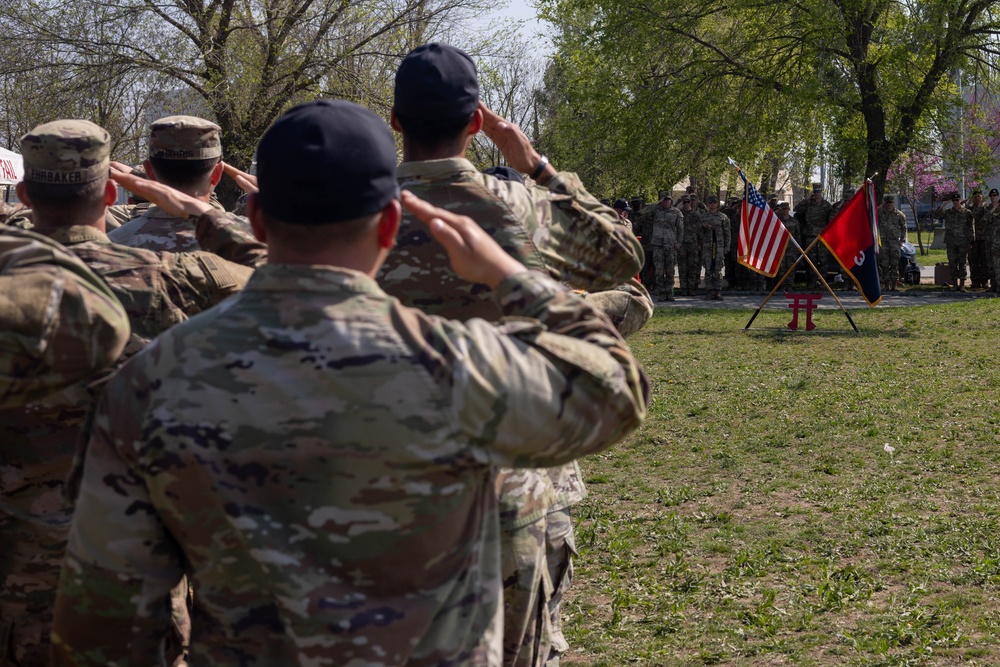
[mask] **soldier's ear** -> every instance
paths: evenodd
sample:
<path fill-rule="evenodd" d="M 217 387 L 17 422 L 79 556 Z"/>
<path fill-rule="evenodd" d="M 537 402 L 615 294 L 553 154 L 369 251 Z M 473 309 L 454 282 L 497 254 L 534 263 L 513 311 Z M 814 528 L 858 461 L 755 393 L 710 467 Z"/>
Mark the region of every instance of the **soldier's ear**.
<path fill-rule="evenodd" d="M 107 206 L 112 206 L 116 203 L 118 196 L 117 184 L 109 178 L 106 183 L 104 197 L 104 204 Z"/>
<path fill-rule="evenodd" d="M 216 164 L 211 173 L 210 180 L 211 186 L 214 188 L 220 182 L 224 172 L 224 167 L 222 159 Z"/>
<path fill-rule="evenodd" d="M 392 107 L 390 111 L 390 126 L 394 131 L 402 133 L 402 129 L 397 116 L 396 112 L 395 107 Z"/>
<path fill-rule="evenodd" d="M 394 247 L 396 243 L 396 238 L 399 230 L 402 214 L 401 204 L 398 199 L 393 199 L 382 210 L 378 224 L 378 243 L 380 248 L 388 250 Z"/>
<path fill-rule="evenodd" d="M 267 243 L 267 232 L 264 224 L 262 212 L 260 208 L 257 193 L 249 193 L 246 204 L 246 213 L 249 220 L 255 237 L 262 243 Z"/>
<path fill-rule="evenodd" d="M 484 121 L 483 113 L 481 107 L 477 107 L 470 120 L 467 131 L 468 135 L 473 136 L 477 134 L 482 129 Z"/>
<path fill-rule="evenodd" d="M 31 203 L 27 193 L 27 190 L 25 186 L 23 181 L 19 181 L 15 186 L 15 191 L 19 201 L 24 204 L 24 207 L 31 208 Z"/>
<path fill-rule="evenodd" d="M 143 167 L 146 174 L 147 179 L 155 181 L 157 180 L 155 172 L 151 160 L 147 159 L 143 161 Z"/>

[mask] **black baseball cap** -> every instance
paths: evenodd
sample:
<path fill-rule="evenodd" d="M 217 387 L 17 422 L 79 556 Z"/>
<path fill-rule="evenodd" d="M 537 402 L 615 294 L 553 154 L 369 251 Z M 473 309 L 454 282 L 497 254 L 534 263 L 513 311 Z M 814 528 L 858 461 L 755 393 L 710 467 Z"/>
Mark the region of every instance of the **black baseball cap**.
<path fill-rule="evenodd" d="M 995 196 L 1000 195 L 1000 191 L 997 190 L 999 189 L 994 188 L 989 191 L 989 196 Z"/>
<path fill-rule="evenodd" d="M 263 212 L 285 222 L 306 225 L 348 221 L 378 212 L 399 195 L 396 174 L 397 154 L 391 131 L 381 118 L 369 110 L 345 100 L 318 100 L 294 107 L 278 119 L 261 139 L 257 152 L 258 199 Z"/>
<path fill-rule="evenodd" d="M 961 197 L 959 193 L 956 192 L 951 195 L 951 200 L 956 201 L 961 199 Z"/>
<path fill-rule="evenodd" d="M 422 120 L 450 120 L 470 117 L 479 104 L 479 86 L 475 64 L 466 52 L 447 44 L 429 43 L 416 48 L 404 58 L 396 74 L 393 104 L 397 114 L 407 119 Z"/>
<path fill-rule="evenodd" d="M 630 207 L 628 202 L 623 198 L 619 198 L 614 201 L 613 208 L 617 210 L 623 210 L 628 211 L 632 210 Z"/>

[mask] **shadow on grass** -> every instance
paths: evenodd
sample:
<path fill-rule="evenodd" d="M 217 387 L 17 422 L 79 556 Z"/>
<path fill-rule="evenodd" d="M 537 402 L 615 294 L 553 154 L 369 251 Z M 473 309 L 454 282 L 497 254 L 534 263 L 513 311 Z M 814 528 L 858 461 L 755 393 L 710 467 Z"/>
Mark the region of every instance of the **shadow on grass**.
<path fill-rule="evenodd" d="M 801 330 L 793 331 L 786 327 L 776 328 L 754 327 L 744 331 L 745 335 L 755 338 L 780 342 L 805 337 L 818 336 L 824 338 L 885 338 L 908 339 L 915 337 L 910 330 L 902 328 L 880 331 L 860 328 L 860 333 L 855 333 L 852 329 L 838 330 L 830 330 L 818 328 L 808 332 Z"/>

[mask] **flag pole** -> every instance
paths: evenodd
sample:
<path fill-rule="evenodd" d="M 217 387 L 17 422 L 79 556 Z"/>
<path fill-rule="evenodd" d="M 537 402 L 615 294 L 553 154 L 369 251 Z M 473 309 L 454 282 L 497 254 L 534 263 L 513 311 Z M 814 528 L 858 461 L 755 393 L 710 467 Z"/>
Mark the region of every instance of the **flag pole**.
<path fill-rule="evenodd" d="M 820 241 L 818 235 L 804 251 L 793 236 L 790 239 L 800 251 L 801 255 L 786 272 L 760 305 L 753 314 L 743 330 L 748 330 L 759 313 L 772 297 L 780 286 L 795 269 L 801 259 L 805 260 L 841 309 L 849 322 L 856 333 L 860 333 L 849 312 L 848 312 L 820 272 L 808 256 L 808 252 Z"/>
<path fill-rule="evenodd" d="M 827 282 L 825 278 L 806 253 L 818 242 L 820 237 L 818 235 L 803 254 L 804 258 L 845 315 L 855 332 L 859 334 L 860 332 L 849 312 L 848 312 Z"/>
<path fill-rule="evenodd" d="M 744 328 L 745 331 L 748 330 L 758 315 L 773 296 L 778 289 L 793 272 L 807 251 L 803 251 L 801 247 L 793 236 L 789 236 L 789 240 L 798 248 L 801 254 L 776 284 L 761 304 L 757 308 Z M 808 247 L 811 249 L 815 242 Z"/>

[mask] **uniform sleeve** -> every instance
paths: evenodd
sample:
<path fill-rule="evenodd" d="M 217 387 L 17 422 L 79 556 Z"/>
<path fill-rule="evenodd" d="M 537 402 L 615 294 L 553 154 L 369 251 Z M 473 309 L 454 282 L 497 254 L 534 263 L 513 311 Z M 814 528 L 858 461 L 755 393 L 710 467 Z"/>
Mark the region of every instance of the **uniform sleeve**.
<path fill-rule="evenodd" d="M 254 271 L 251 267 L 229 261 L 211 252 L 198 251 L 187 253 L 171 253 L 166 256 L 169 263 L 164 273 L 169 298 L 189 316 L 210 308 L 229 296 L 242 290 Z"/>
<path fill-rule="evenodd" d="M 634 278 L 618 288 L 599 292 L 589 293 L 584 297 L 587 301 L 610 319 L 622 337 L 627 338 L 639 330 L 651 319 L 654 309 L 653 301 L 647 290 L 637 279 Z"/>
<path fill-rule="evenodd" d="M 527 188 L 511 183 L 508 195 L 504 197 L 517 219 L 524 222 L 534 243 L 550 268 L 554 269 L 561 280 L 577 288 L 592 290 L 608 289 L 621 284 L 640 272 L 643 261 L 643 251 L 633 232 L 618 223 L 614 210 L 602 204 L 586 191 L 574 173 L 560 172 L 542 184 Z"/>
<path fill-rule="evenodd" d="M 152 505 L 149 491 L 130 453 L 132 443 L 141 442 L 141 430 L 136 422 L 142 412 L 124 389 L 135 386 L 129 365 L 112 380 L 98 408 L 84 464 L 84 471 L 56 599 L 52 632 L 53 665 L 104 665 L 159 664 L 155 658 L 170 627 L 169 593 L 182 577 L 179 552 Z"/>
<path fill-rule="evenodd" d="M 247 223 L 233 215 L 212 209 L 198 218 L 196 222 L 196 235 L 199 245 L 205 250 L 216 254 L 232 262 L 247 266 L 256 267 L 266 263 L 267 257 L 267 246 L 256 239 Z"/>
<path fill-rule="evenodd" d="M 683 212 L 677 211 L 677 217 L 676 226 L 675 243 L 682 243 L 684 236 L 684 232 L 685 218 Z"/>
<path fill-rule="evenodd" d="M 448 386 L 453 420 L 459 433 L 472 443 L 480 458 L 495 465 L 511 467 L 546 467 L 563 464 L 584 455 L 607 448 L 636 428 L 644 418 L 649 397 L 649 383 L 627 346 L 610 321 L 580 297 L 539 274 L 528 271 L 503 282 L 494 293 L 506 316 L 498 327 L 477 318 L 462 325 L 437 319 L 444 329 L 438 343 L 451 368 Z"/>
<path fill-rule="evenodd" d="M 117 360 L 128 340 L 130 329 L 125 311 L 106 285 L 78 260 L 53 242 L 30 233 L 8 230 L 0 233 L 0 407 L 7 408 L 36 400 L 96 373 Z"/>

